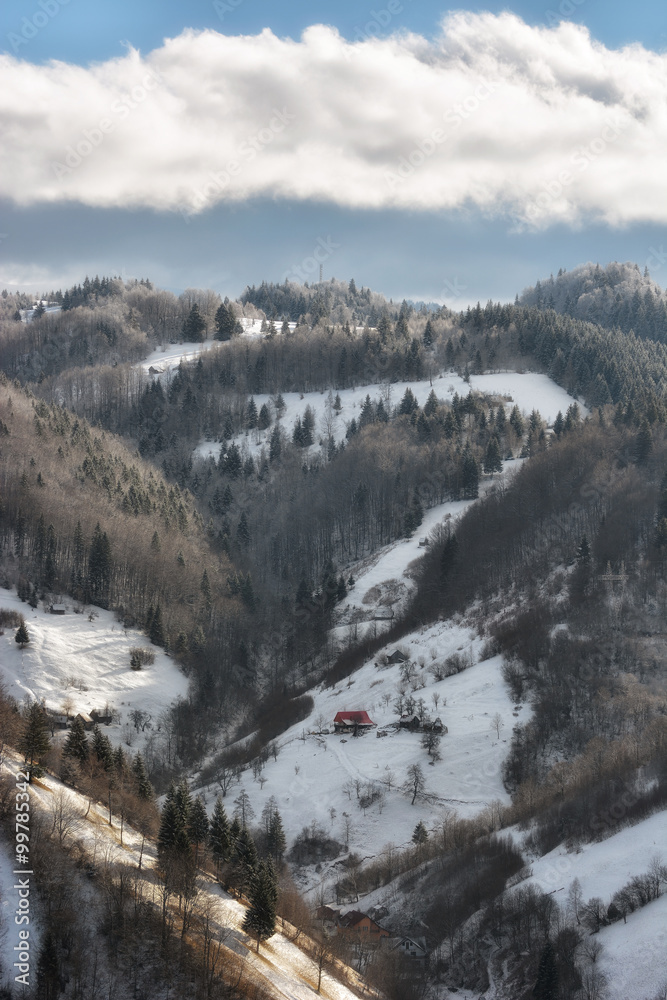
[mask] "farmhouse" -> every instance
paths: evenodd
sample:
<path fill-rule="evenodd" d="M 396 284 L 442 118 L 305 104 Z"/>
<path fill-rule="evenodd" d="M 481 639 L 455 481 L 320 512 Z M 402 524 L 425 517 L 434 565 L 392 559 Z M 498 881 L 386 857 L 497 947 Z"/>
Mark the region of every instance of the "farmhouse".
<path fill-rule="evenodd" d="M 91 730 L 94 725 L 94 721 L 91 716 L 86 713 L 81 712 L 76 715 L 75 722 L 77 719 L 81 721 L 85 730 Z"/>
<path fill-rule="evenodd" d="M 367 711 L 339 711 L 334 718 L 334 731 L 337 733 L 345 733 L 367 731 L 375 725 L 369 717 Z"/>
<path fill-rule="evenodd" d="M 421 722 L 420 718 L 418 714 L 413 713 L 411 714 L 405 714 L 400 717 L 399 724 L 400 728 L 404 728 L 408 729 L 417 730 L 420 728 Z"/>

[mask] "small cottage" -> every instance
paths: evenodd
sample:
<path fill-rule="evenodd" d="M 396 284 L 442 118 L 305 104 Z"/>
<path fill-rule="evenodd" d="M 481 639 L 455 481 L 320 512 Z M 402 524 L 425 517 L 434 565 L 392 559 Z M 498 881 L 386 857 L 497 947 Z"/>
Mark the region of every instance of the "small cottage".
<path fill-rule="evenodd" d="M 82 723 L 85 730 L 91 730 L 95 723 L 92 717 L 86 713 L 80 712 L 75 717 L 75 721 L 79 719 Z"/>
<path fill-rule="evenodd" d="M 375 727 L 375 723 L 370 720 L 367 711 L 339 711 L 334 718 L 333 726 L 336 733 L 345 733 L 367 731 L 371 728 Z"/>
<path fill-rule="evenodd" d="M 49 609 L 50 613 L 56 615 L 66 615 L 66 606 L 63 604 L 52 604 Z"/>
<path fill-rule="evenodd" d="M 396 649 L 391 655 L 387 657 L 387 664 L 396 664 L 403 663 L 408 661 L 409 657 L 400 651 L 401 650 Z"/>
<path fill-rule="evenodd" d="M 414 730 L 418 730 L 421 725 L 421 721 L 419 715 L 413 713 L 411 714 L 407 714 L 400 716 L 399 723 L 400 728 Z"/>
<path fill-rule="evenodd" d="M 393 938 L 388 943 L 391 949 L 398 952 L 404 957 L 413 961 L 421 966 L 426 964 L 428 953 L 426 947 L 426 942 L 424 938 L 413 939 L 408 937 Z"/>
<path fill-rule="evenodd" d="M 381 940 L 383 938 L 389 938 L 390 934 L 370 917 L 366 914 L 356 910 L 351 910 L 339 919 L 339 931 L 349 937 L 354 937 L 358 936 L 367 939 Z"/>
<path fill-rule="evenodd" d="M 95 709 L 95 708 L 90 711 L 90 716 L 94 724 L 98 724 L 110 725 L 112 721 L 112 716 L 111 712 L 108 708 L 102 709 Z"/>

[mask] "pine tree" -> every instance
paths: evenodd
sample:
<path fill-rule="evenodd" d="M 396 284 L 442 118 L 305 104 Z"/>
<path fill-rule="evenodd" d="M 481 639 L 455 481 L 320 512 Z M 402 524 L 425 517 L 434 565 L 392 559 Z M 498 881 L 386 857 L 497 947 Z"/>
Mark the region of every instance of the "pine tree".
<path fill-rule="evenodd" d="M 151 620 L 149 632 L 149 637 L 152 644 L 157 646 L 164 647 L 166 642 L 166 637 L 163 624 L 160 604 L 158 603 Z"/>
<path fill-rule="evenodd" d="M 478 495 L 479 475 L 479 467 L 468 442 L 463 453 L 461 465 L 461 476 L 462 494 L 464 499 L 476 499 Z"/>
<path fill-rule="evenodd" d="M 189 313 L 183 324 L 182 332 L 184 340 L 190 342 L 199 342 L 203 340 L 206 329 L 206 323 L 201 315 L 198 304 L 194 303 L 191 308 Z"/>
<path fill-rule="evenodd" d="M 560 980 L 553 947 L 548 940 L 542 952 L 538 968 L 537 979 L 532 994 L 535 1000 L 556 1000 L 559 994 L 558 985 Z"/>
<path fill-rule="evenodd" d="M 564 430 L 565 422 L 561 411 L 559 410 L 553 425 L 553 430 L 557 437 L 560 437 Z"/>
<path fill-rule="evenodd" d="M 35 702 L 29 707 L 24 717 L 24 727 L 18 743 L 18 749 L 24 756 L 24 760 L 26 764 L 30 782 L 34 776 L 39 777 L 41 770 L 39 763 L 43 757 L 47 754 L 50 747 L 50 742 L 48 734 L 46 717 L 42 706 Z"/>
<path fill-rule="evenodd" d="M 15 640 L 21 650 L 30 642 L 30 638 L 25 621 L 22 620 L 18 628 L 15 636 Z"/>
<path fill-rule="evenodd" d="M 250 887 L 252 878 L 258 867 L 258 857 L 256 847 L 253 839 L 246 827 L 242 827 L 234 844 L 234 874 L 235 882 L 242 891 L 246 892 Z"/>
<path fill-rule="evenodd" d="M 257 939 L 257 951 L 259 952 L 260 942 L 269 939 L 275 932 L 277 896 L 277 877 L 271 860 L 267 858 L 266 862 L 261 862 L 254 873 L 249 886 L 249 897 L 250 905 L 243 922 L 243 929 Z"/>
<path fill-rule="evenodd" d="M 269 458 L 270 462 L 274 462 L 280 459 L 282 447 L 280 426 L 276 424 L 270 438 L 269 451 Z"/>
<path fill-rule="evenodd" d="M 232 309 L 227 300 L 218 307 L 215 315 L 216 339 L 223 341 L 229 341 L 236 332 L 236 320 Z"/>
<path fill-rule="evenodd" d="M 113 753 L 113 748 L 108 736 L 101 731 L 98 725 L 95 725 L 93 729 L 92 750 L 96 758 L 106 772 L 111 772 L 114 766 Z"/>
<path fill-rule="evenodd" d="M 420 820 L 413 831 L 412 842 L 418 845 L 424 844 L 428 839 L 428 832 L 422 820 Z"/>
<path fill-rule="evenodd" d="M 95 528 L 91 544 L 88 563 L 88 595 L 91 602 L 105 608 L 108 606 L 109 591 L 112 567 L 111 546 L 106 532 L 102 532 L 99 521 Z"/>
<path fill-rule="evenodd" d="M 260 408 L 257 420 L 257 425 L 259 430 L 265 430 L 271 425 L 271 415 L 268 406 L 264 402 Z"/>
<path fill-rule="evenodd" d="M 276 866 L 281 866 L 287 843 L 281 817 L 276 808 L 271 818 L 268 832 L 267 845 Z"/>
<path fill-rule="evenodd" d="M 209 844 L 213 857 L 218 868 L 225 862 L 230 860 L 233 845 L 230 827 L 221 797 L 217 796 L 209 829 Z"/>
<path fill-rule="evenodd" d="M 187 854 L 190 850 L 190 846 L 187 831 L 186 821 L 177 801 L 177 789 L 171 784 L 161 815 L 160 827 L 157 840 L 158 854 L 164 857 L 171 852 Z"/>
<path fill-rule="evenodd" d="M 63 749 L 63 755 L 74 758 L 82 764 L 88 759 L 90 748 L 82 720 L 77 716 L 73 722 L 66 739 Z"/>
<path fill-rule="evenodd" d="M 197 861 L 200 845 L 206 843 L 209 827 L 209 821 L 203 801 L 201 797 L 197 796 L 192 803 L 188 820 L 187 830 L 190 842 L 195 848 L 195 862 Z"/>
<path fill-rule="evenodd" d="M 434 335 L 433 326 L 429 317 L 426 324 L 423 335 L 423 342 L 425 347 L 430 347 L 433 343 Z"/>
<path fill-rule="evenodd" d="M 174 800 L 179 811 L 184 829 L 188 824 L 192 806 L 192 801 L 188 785 L 186 779 L 182 779 L 175 788 L 174 795 Z"/>
<path fill-rule="evenodd" d="M 253 429 L 257 427 L 258 423 L 258 412 L 254 397 L 250 397 L 247 409 L 246 425 L 248 429 Z"/>
<path fill-rule="evenodd" d="M 139 798 L 145 801 L 151 801 L 154 796 L 154 791 L 149 779 L 148 775 L 142 755 L 138 752 L 135 757 L 132 766 L 132 771 L 136 785 L 136 791 Z"/>
<path fill-rule="evenodd" d="M 494 434 L 489 440 L 486 451 L 484 462 L 484 472 L 487 473 L 501 472 L 503 467 L 498 440 Z"/>
<path fill-rule="evenodd" d="M 525 423 L 517 405 L 515 405 L 512 410 L 510 415 L 509 422 L 518 438 L 523 436 L 525 428 Z"/>

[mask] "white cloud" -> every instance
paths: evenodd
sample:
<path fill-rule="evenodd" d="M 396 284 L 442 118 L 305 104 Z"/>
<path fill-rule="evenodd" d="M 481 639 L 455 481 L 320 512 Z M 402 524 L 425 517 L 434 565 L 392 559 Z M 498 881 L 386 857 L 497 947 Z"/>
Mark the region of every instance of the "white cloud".
<path fill-rule="evenodd" d="M 5 136 L 0 155 L 0 194 L 20 204 L 75 201 L 91 206 L 152 208 L 199 212 L 221 200 L 240 201 L 257 196 L 326 201 L 349 207 L 432 210 L 473 205 L 536 226 L 594 218 L 616 225 L 640 221 L 667 221 L 664 175 L 667 146 L 667 57 L 636 46 L 610 51 L 590 38 L 585 29 L 565 22 L 555 29 L 531 28 L 514 15 L 457 13 L 446 18 L 436 42 L 408 34 L 350 43 L 326 26 L 311 26 L 299 41 L 278 38 L 268 30 L 255 37 L 186 31 L 143 58 L 133 49 L 123 58 L 85 68 L 56 62 L 40 67 L 7 56 L 0 58 L 0 123 Z"/>

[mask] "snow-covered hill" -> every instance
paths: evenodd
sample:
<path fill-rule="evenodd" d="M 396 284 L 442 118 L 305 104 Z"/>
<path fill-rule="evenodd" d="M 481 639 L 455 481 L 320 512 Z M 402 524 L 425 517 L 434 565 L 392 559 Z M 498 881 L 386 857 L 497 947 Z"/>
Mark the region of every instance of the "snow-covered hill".
<path fill-rule="evenodd" d="M 121 723 L 106 728 L 110 737 L 116 743 L 134 727 L 129 718 L 132 711 L 140 711 L 149 714 L 153 721 L 177 698 L 187 693 L 187 680 L 172 659 L 160 649 L 151 647 L 156 661 L 137 670 L 130 669 L 130 648 L 150 646 L 147 637 L 136 630 L 124 628 L 109 611 L 88 607 L 78 614 L 74 612 L 75 602 L 66 601 L 67 613 L 61 616 L 51 614 L 42 608 L 33 609 L 18 598 L 15 592 L 0 588 L 0 607 L 18 611 L 24 615 L 30 636 L 30 644 L 21 651 L 15 641 L 15 630 L 8 627 L 0 638 L 0 677 L 4 682 L 8 693 L 19 701 L 44 700 L 47 708 L 60 712 L 67 701 L 70 715 L 102 708 L 108 703 L 120 712 Z"/>
<path fill-rule="evenodd" d="M 471 376 L 469 384 L 452 371 L 430 379 L 382 384 L 376 383 L 341 390 L 337 392 L 283 393 L 285 408 L 280 419 L 286 434 L 290 437 L 297 417 L 302 417 L 308 405 L 315 415 L 315 438 L 327 438 L 330 432 L 338 443 L 345 438 L 347 426 L 353 418 L 358 419 L 367 394 L 374 401 L 382 398 L 386 408 L 399 404 L 407 388 L 411 389 L 419 405 L 423 407 L 432 389 L 438 398 L 450 403 L 455 393 L 466 397 L 470 390 L 482 392 L 503 400 L 507 409 L 517 405 L 522 412 L 529 413 L 534 409 L 551 425 L 560 410 L 564 415 L 567 409 L 575 400 L 545 374 L 505 372 Z M 251 430 L 234 438 L 235 442 L 253 455 L 257 455 L 263 446 L 267 448 L 273 426 L 264 431 Z M 213 454 L 217 459 L 220 449 L 219 442 L 202 441 L 195 452 L 205 458 Z M 265 402 L 275 415 L 274 397 L 268 394 L 261 394 L 254 397 L 258 411 Z M 336 394 L 340 397 L 341 409 L 337 412 L 332 408 Z M 586 408 L 579 403 L 582 414 L 587 414 Z"/>

